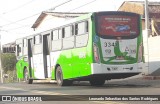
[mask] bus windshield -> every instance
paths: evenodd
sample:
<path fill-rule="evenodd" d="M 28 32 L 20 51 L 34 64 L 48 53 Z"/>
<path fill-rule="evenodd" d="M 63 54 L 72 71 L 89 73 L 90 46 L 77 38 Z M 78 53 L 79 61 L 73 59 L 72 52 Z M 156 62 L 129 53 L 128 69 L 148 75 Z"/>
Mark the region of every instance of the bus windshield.
<path fill-rule="evenodd" d="M 104 37 L 134 37 L 138 36 L 139 32 L 139 17 L 135 15 L 136 16 L 130 15 L 132 16 L 128 15 L 118 15 L 116 14 L 108 15 L 104 14 L 106 15 L 97 15 L 96 21 L 97 25 L 96 23 L 97 31 L 98 35 Z"/>

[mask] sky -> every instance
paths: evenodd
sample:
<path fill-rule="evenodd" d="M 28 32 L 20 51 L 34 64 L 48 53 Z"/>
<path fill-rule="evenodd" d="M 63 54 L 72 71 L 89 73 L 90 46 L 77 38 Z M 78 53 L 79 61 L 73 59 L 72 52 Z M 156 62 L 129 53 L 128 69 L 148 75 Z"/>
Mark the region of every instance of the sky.
<path fill-rule="evenodd" d="M 47 11 L 54 7 L 63 3 L 69 1 L 69 2 L 54 9 L 53 12 L 87 12 L 106 11 L 113 11 L 118 9 L 120 5 L 125 1 L 123 0 L 0 0 L 0 28 L 1 42 L 2 44 L 6 44 L 12 42 L 14 42 L 16 39 L 30 35 L 32 35 L 33 30 L 31 27 L 38 17 L 43 11 Z M 159 1 L 160 3 L 160 0 L 147 0 L 150 1 Z M 130 0 L 133 1 L 144 1 L 142 0 Z M 127 1 L 131 1 L 129 0 L 124 0 Z"/>

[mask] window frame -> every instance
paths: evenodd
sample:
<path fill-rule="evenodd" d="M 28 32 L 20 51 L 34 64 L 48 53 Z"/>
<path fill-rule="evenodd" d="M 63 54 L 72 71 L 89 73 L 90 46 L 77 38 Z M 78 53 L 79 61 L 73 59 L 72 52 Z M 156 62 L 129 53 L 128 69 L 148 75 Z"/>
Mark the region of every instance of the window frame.
<path fill-rule="evenodd" d="M 75 23 L 75 27 L 74 25 L 75 29 L 74 28 L 75 31 L 75 35 L 81 35 L 85 34 L 89 32 L 89 20 L 88 19 L 86 20 L 80 21 Z M 78 24 L 82 24 L 80 23 L 84 23 L 84 27 L 83 25 L 84 29 L 84 32 L 80 34 L 79 34 L 78 30 L 79 32 L 78 25 Z"/>
<path fill-rule="evenodd" d="M 36 35 L 35 35 L 33 39 L 34 39 L 34 45 L 37 45 L 42 44 L 42 35 L 40 34 Z M 37 44 L 36 42 L 37 38 L 35 37 L 38 37 L 39 36 L 39 38 L 38 38 L 39 40 Z"/>
<path fill-rule="evenodd" d="M 59 29 L 55 29 L 51 31 L 51 41 L 59 40 Z M 56 40 L 55 38 L 54 40 L 54 31 L 57 31 L 57 35 L 58 35 Z"/>

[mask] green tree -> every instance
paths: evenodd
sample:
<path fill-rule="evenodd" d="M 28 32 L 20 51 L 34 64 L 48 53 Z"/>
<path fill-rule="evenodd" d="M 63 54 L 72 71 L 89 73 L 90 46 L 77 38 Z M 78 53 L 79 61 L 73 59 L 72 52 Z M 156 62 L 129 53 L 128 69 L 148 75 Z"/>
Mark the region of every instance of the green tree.
<path fill-rule="evenodd" d="M 2 56 L 2 67 L 4 71 L 4 73 L 7 73 L 7 71 L 12 71 L 16 69 L 15 65 L 16 67 L 16 57 L 14 53 L 3 53 Z"/>

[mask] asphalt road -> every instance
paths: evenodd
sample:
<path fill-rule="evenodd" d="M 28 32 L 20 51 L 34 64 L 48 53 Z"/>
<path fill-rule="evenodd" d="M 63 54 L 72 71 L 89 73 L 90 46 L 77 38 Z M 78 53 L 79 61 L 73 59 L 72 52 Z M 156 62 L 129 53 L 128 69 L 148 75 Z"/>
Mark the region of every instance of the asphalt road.
<path fill-rule="evenodd" d="M 62 98 L 58 99 L 61 101 L 52 101 L 32 102 L 23 102 L 24 104 L 28 104 L 32 103 L 37 104 L 63 104 L 80 104 L 83 102 L 83 103 L 84 104 L 160 104 L 160 102 L 156 101 L 103 101 L 97 100 L 99 101 L 94 101 L 91 99 L 92 97 L 92 95 L 99 95 L 96 97 L 101 97 L 102 95 L 102 98 L 106 96 L 107 97 L 111 95 L 117 95 L 115 96 L 123 95 L 121 96 L 130 95 L 141 95 L 139 96 L 146 95 L 160 95 L 160 80 L 146 80 L 139 78 L 134 79 L 116 80 L 106 81 L 105 85 L 100 87 L 90 86 L 91 85 L 87 82 L 74 82 L 74 84 L 72 86 L 60 87 L 55 84 L 57 83 L 39 82 L 35 82 L 32 84 L 25 84 L 24 82 L 18 83 L 10 83 L 0 84 L 0 95 L 4 95 L 2 96 L 9 95 L 13 95 L 11 96 L 18 95 L 22 96 L 30 95 L 30 96 L 34 95 L 41 96 L 46 95 L 59 95 L 63 96 L 64 95 L 70 99 L 75 100 L 80 100 L 78 101 L 64 101 L 63 102 L 64 98 L 60 99 Z M 15 101 L 13 102 L 0 102 L 0 104 L 12 104 L 23 103 Z M 91 97 L 87 96 L 87 98 L 83 96 L 79 96 L 82 95 L 91 95 Z M 83 101 L 84 100 L 84 99 L 88 99 L 89 100 Z M 77 95 L 75 96 L 69 96 L 71 95 Z M 48 100 L 50 98 L 47 96 Z"/>

